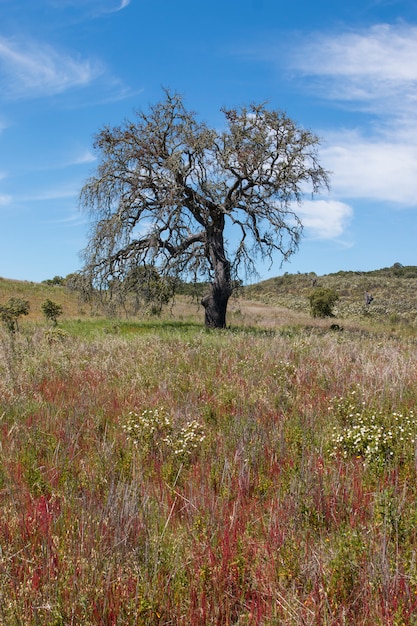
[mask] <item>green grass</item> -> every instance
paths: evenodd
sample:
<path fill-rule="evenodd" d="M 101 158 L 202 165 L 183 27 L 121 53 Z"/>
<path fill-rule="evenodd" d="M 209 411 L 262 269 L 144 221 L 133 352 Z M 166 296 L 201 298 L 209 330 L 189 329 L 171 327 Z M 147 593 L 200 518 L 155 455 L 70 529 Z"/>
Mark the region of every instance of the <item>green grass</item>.
<path fill-rule="evenodd" d="M 92 338 L 105 335 L 116 336 L 128 336 L 134 334 L 147 334 L 156 332 L 166 334 L 177 332 L 184 336 L 188 333 L 192 334 L 196 332 L 201 332 L 201 325 L 196 322 L 173 321 L 168 321 L 164 319 L 123 321 L 125 320 L 100 318 L 102 319 L 68 319 L 59 324 L 60 328 L 71 335 L 86 338 Z"/>

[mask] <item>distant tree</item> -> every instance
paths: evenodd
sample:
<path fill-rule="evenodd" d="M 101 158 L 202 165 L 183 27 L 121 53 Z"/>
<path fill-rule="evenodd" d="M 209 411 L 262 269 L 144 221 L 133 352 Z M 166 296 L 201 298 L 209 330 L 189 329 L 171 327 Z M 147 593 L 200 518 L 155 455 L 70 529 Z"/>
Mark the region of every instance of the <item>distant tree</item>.
<path fill-rule="evenodd" d="M 120 291 L 124 300 L 129 297 L 133 298 L 133 307 L 135 314 L 143 306 L 150 307 L 152 313 L 156 314 L 160 313 L 163 307 L 172 299 L 175 289 L 175 281 L 169 277 L 161 276 L 156 268 L 150 265 L 132 267 L 123 280 L 110 285 L 110 289 L 114 291 Z"/>
<path fill-rule="evenodd" d="M 9 332 L 13 334 L 19 330 L 18 323 L 18 318 L 29 313 L 30 307 L 29 301 L 18 298 L 11 297 L 5 305 L 0 305 L 0 319 L 6 327 Z"/>
<path fill-rule="evenodd" d="M 52 286 L 64 286 L 65 284 L 65 278 L 61 276 L 55 276 L 51 279 L 47 279 L 43 281 L 41 281 L 45 284 Z"/>
<path fill-rule="evenodd" d="M 335 304 L 340 298 L 332 288 L 320 287 L 314 290 L 309 296 L 310 310 L 312 316 L 321 318 L 333 316 L 333 308 Z"/>
<path fill-rule="evenodd" d="M 309 187 L 314 193 L 328 185 L 328 174 L 319 164 L 317 150 L 319 142 L 317 136 L 299 126 L 282 112 L 268 109 L 263 103 L 223 110 L 227 129 L 219 131 L 197 121 L 195 113 L 185 109 L 181 96 L 165 91 L 166 98 L 145 112 L 137 112 L 134 120 L 113 128 L 106 127 L 98 133 L 95 142 L 99 163 L 96 173 L 87 181 L 80 194 L 80 205 L 90 212 L 93 227 L 90 241 L 84 253 L 84 271 L 95 285 L 108 285 L 109 281 L 122 279 L 139 265 L 156 265 L 161 276 L 196 276 L 210 278 L 210 291 L 202 300 L 207 327 L 225 328 L 227 306 L 239 268 L 254 272 L 257 255 L 271 259 L 274 252 L 280 253 L 283 262 L 298 249 L 302 226 L 294 205 L 301 202 Z M 237 237 L 235 246 L 226 243 L 226 227 L 234 227 Z"/>
<path fill-rule="evenodd" d="M 57 323 L 57 318 L 63 313 L 63 309 L 61 305 L 52 301 L 49 299 L 42 303 L 41 308 L 44 315 L 47 320 L 52 322 L 56 327 Z"/>
<path fill-rule="evenodd" d="M 398 277 L 401 276 L 403 276 L 404 272 L 404 267 L 401 263 L 397 262 L 395 263 L 394 263 L 392 267 L 393 269 L 393 274 Z"/>

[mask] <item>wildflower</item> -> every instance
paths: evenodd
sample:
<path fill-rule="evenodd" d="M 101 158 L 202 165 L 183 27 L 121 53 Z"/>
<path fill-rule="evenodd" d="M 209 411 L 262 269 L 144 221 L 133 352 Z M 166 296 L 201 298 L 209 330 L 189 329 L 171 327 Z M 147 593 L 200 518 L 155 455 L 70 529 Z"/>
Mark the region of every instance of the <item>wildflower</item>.
<path fill-rule="evenodd" d="M 385 463 L 393 458 L 398 452 L 403 456 L 407 450 L 412 453 L 417 429 L 417 422 L 411 410 L 405 417 L 402 413 L 393 413 L 387 416 L 368 411 L 365 404 L 361 412 L 356 412 L 354 416 L 351 412 L 345 411 L 346 403 L 343 399 L 339 399 L 337 403 L 332 405 L 338 409 L 338 413 L 343 420 L 349 419 L 350 424 L 341 429 L 334 427 L 332 441 L 333 445 L 332 455 L 340 453 L 346 458 L 351 455 L 357 458 L 361 458 L 370 463 L 374 462 Z"/>
<path fill-rule="evenodd" d="M 148 453 L 157 451 L 165 456 L 171 454 L 184 460 L 189 459 L 194 451 L 201 445 L 205 438 L 205 434 L 201 425 L 195 420 L 190 421 L 183 427 L 178 429 L 172 421 L 169 415 L 162 409 L 157 408 L 152 410 L 146 410 L 139 414 L 132 412 L 128 413 L 127 423 L 122 427 L 135 447 L 139 448 L 143 451 Z"/>

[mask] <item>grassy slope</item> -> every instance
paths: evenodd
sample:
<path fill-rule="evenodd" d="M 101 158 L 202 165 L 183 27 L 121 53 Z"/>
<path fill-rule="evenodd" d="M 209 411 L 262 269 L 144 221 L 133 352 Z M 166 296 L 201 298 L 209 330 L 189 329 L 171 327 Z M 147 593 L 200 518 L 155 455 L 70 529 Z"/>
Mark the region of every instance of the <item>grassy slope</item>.
<path fill-rule="evenodd" d="M 335 316 L 349 326 L 359 324 L 368 328 L 375 327 L 377 323 L 388 323 L 392 326 L 399 324 L 413 328 L 417 322 L 417 266 L 398 268 L 393 267 L 369 272 L 342 272 L 318 277 L 313 274 L 286 274 L 244 288 L 238 296 L 230 301 L 228 314 L 229 323 L 233 325 L 245 325 L 256 324 L 266 326 L 280 326 L 284 324 L 312 324 L 309 314 L 308 296 L 316 286 L 333 288 L 338 294 L 340 299 L 335 308 Z M 0 278 L 0 304 L 6 302 L 8 298 L 14 296 L 29 300 L 31 308 L 27 319 L 39 321 L 42 317 L 41 305 L 46 299 L 50 299 L 63 306 L 62 320 L 87 317 L 91 314 L 88 305 L 80 305 L 75 295 L 70 293 L 63 287 L 23 281 L 14 281 Z M 203 312 L 196 301 L 184 296 L 179 296 L 173 309 L 166 310 L 162 318 L 167 319 L 173 318 L 191 320 L 202 324 Z M 364 306 L 364 291 L 370 292 L 375 299 L 369 307 Z"/>
<path fill-rule="evenodd" d="M 384 331 L 384 315 L 355 312 L 343 319 L 344 333 L 328 333 L 329 320 L 311 320 L 299 293 L 312 289 L 305 276 L 285 277 L 256 297 L 279 303 L 279 307 L 253 300 L 231 301 L 229 318 L 235 331 L 208 332 L 202 327 L 203 312 L 183 298 L 159 320 L 109 320 L 81 315 L 76 302 L 62 288 L 0 280 L 0 304 L 12 296 L 30 299 L 33 314 L 13 340 L 0 328 L 0 547 L 0 624 L 110 626 L 301 625 L 414 625 L 417 606 L 416 472 L 414 434 L 417 429 L 412 413 L 417 403 L 417 347 L 410 308 L 400 312 L 403 322 L 390 320 Z M 382 271 L 364 278 L 351 274 L 318 279 L 327 286 L 332 280 L 351 310 L 366 287 L 378 300 L 393 292 L 393 308 L 414 297 L 416 279 L 391 276 Z M 59 325 L 67 334 L 47 333 L 38 308 L 47 297 L 63 305 L 65 314 Z M 193 439 L 195 420 L 206 434 L 202 441 Z M 335 433 L 349 443 L 335 455 Z M 367 462 L 367 447 L 373 445 L 375 460 Z M 347 435 L 357 425 L 355 446 Z M 160 419 L 159 409 L 170 418 L 168 422 Z"/>
<path fill-rule="evenodd" d="M 369 272 L 342 272 L 318 277 L 313 274 L 302 274 L 294 275 L 288 274 L 268 280 L 246 288 L 245 294 L 248 298 L 301 311 L 308 312 L 308 296 L 316 286 L 333 288 L 338 294 L 340 299 L 335 309 L 335 315 L 348 320 L 364 320 L 368 317 L 373 321 L 387 321 L 408 323 L 414 325 L 417 318 L 417 266 L 398 268 L 393 267 Z M 364 295 L 365 291 L 372 294 L 374 300 L 369 307 L 364 307 Z"/>
<path fill-rule="evenodd" d="M 18 281 L 0 278 L 0 305 L 6 303 L 9 298 L 14 297 L 28 300 L 30 304 L 30 313 L 26 319 L 33 320 L 39 320 L 43 317 L 41 309 L 42 303 L 49 299 L 59 304 L 63 307 L 64 317 L 69 318 L 79 315 L 79 307 L 77 298 L 63 287 L 59 286 L 49 286 L 43 283 L 38 283 L 27 281 Z"/>

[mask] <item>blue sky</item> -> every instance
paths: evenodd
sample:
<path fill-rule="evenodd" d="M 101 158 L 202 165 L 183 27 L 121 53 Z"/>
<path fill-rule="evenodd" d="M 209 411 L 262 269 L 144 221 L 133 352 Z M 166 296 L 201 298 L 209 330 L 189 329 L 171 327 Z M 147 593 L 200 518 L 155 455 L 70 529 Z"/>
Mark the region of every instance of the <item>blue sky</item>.
<path fill-rule="evenodd" d="M 291 0 L 212 0 L 207 3 L 189 0 L 0 0 L 0 277 L 36 281 L 73 272 L 81 268 L 79 253 L 87 243 L 89 224 L 77 205 L 80 188 L 96 166 L 92 146 L 94 134 L 105 125 L 116 125 L 163 97 L 162 86 L 182 94 L 188 107 L 198 112 L 201 119 L 218 128 L 222 121 L 220 107 L 267 101 L 322 137 L 321 162 L 331 173 L 331 191 L 298 208 L 305 228 L 299 251 L 281 269 L 279 258 L 272 268 L 258 266 L 262 279 L 287 272 L 315 272 L 319 275 L 344 270 L 372 270 L 398 263 L 417 266 L 417 3 L 406 0 Z"/>

